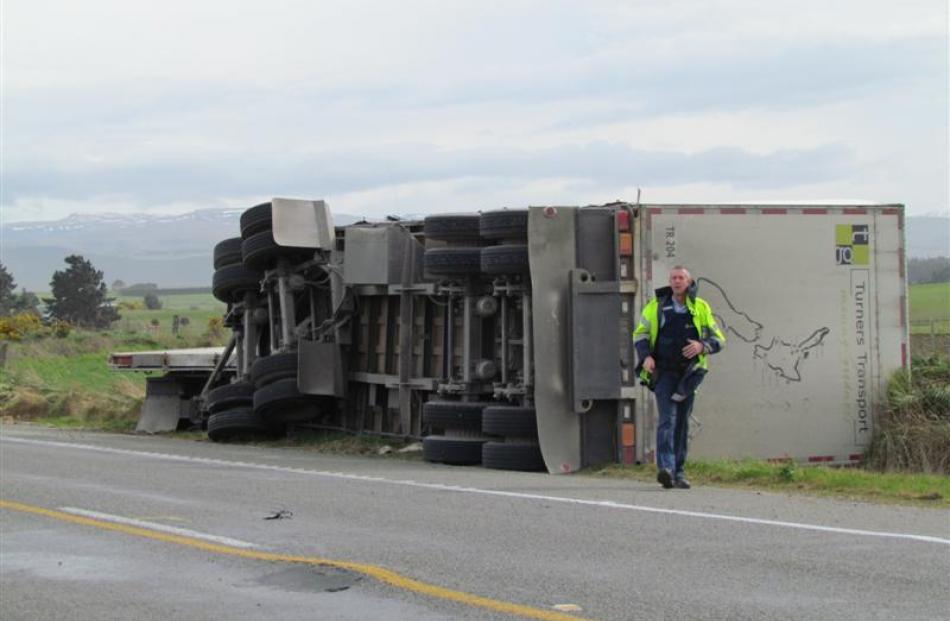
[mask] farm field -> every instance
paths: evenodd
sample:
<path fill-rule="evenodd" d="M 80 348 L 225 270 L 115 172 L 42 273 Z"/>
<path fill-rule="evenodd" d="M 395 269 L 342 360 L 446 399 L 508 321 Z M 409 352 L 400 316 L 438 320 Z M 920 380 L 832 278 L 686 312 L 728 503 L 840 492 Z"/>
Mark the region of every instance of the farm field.
<path fill-rule="evenodd" d="M 914 284 L 909 286 L 909 297 L 911 328 L 911 332 L 915 334 L 930 334 L 932 320 L 935 332 L 943 334 L 950 333 L 950 283 L 926 283 L 924 284 Z"/>
<path fill-rule="evenodd" d="M 120 308 L 121 318 L 112 328 L 121 332 L 128 333 L 171 334 L 174 317 L 187 318 L 187 325 L 179 327 L 179 334 L 183 336 L 193 336 L 201 334 L 207 330 L 209 320 L 215 317 L 220 318 L 226 310 L 226 306 L 217 300 L 209 293 L 198 294 L 158 295 L 163 307 L 157 310 L 144 309 L 143 296 L 116 296 L 116 304 L 133 304 L 140 308 Z"/>

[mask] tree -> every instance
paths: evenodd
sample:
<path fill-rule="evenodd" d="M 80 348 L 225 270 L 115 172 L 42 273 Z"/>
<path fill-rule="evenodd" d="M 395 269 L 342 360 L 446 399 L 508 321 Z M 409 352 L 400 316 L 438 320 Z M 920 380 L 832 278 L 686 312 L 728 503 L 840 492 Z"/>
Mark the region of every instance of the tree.
<path fill-rule="evenodd" d="M 68 322 L 81 327 L 96 328 L 104 328 L 120 318 L 118 311 L 110 305 L 114 298 L 107 298 L 107 287 L 102 281 L 103 273 L 95 269 L 91 262 L 78 255 L 70 255 L 64 259 L 69 267 L 64 270 L 54 272 L 51 282 L 52 298 L 44 298 L 50 318 Z"/>
<path fill-rule="evenodd" d="M 112 284 L 110 288 L 111 291 L 118 292 L 126 288 L 126 283 L 120 279 L 116 279 Z"/>
<path fill-rule="evenodd" d="M 15 309 L 15 298 L 14 294 L 16 287 L 13 277 L 3 264 L 0 262 L 0 315 L 10 315 Z"/>
<path fill-rule="evenodd" d="M 946 257 L 932 257 L 928 258 L 910 258 L 907 263 L 907 276 L 910 284 L 927 283 L 950 282 L 950 258 Z"/>
<path fill-rule="evenodd" d="M 148 293 L 144 295 L 143 301 L 146 308 L 150 310 L 158 310 L 162 308 L 162 302 L 156 294 L 152 293 Z"/>
<path fill-rule="evenodd" d="M 33 293 L 23 289 L 19 295 L 15 293 L 16 285 L 12 275 L 0 262 L 0 316 L 7 316 L 26 312 L 39 314 L 38 308 L 40 303 L 39 298 Z"/>
<path fill-rule="evenodd" d="M 39 315 L 40 298 L 34 293 L 23 289 L 20 294 L 15 297 L 14 302 L 14 312 L 17 313 L 27 312 Z"/>

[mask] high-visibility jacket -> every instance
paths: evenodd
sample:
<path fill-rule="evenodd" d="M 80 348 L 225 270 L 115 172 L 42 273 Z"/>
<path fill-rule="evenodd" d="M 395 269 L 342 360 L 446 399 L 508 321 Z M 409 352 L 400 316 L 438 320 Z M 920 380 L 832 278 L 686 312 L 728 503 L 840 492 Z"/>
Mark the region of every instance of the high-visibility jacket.
<path fill-rule="evenodd" d="M 648 356 L 655 354 L 657 338 L 665 320 L 664 314 L 659 310 L 672 300 L 672 288 L 665 287 L 657 291 L 657 296 L 643 308 L 640 321 L 633 334 L 633 338 L 639 359 L 637 371 L 645 382 L 649 382 L 651 376 L 642 369 L 643 360 Z M 704 348 L 703 352 L 697 358 L 696 367 L 708 370 L 708 355 L 716 353 L 722 349 L 726 339 L 716 322 L 709 303 L 689 293 L 685 298 L 685 303 Z"/>

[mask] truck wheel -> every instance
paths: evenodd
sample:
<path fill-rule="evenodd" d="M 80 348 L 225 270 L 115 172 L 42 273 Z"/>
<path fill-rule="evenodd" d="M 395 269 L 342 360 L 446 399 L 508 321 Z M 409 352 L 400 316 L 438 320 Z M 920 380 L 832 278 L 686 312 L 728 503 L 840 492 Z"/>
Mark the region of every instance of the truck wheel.
<path fill-rule="evenodd" d="M 484 408 L 482 415 L 482 430 L 484 434 L 515 438 L 531 438 L 536 439 L 538 435 L 536 412 L 534 408 L 505 405 L 491 405 Z"/>
<path fill-rule="evenodd" d="M 213 275 L 212 292 L 214 297 L 220 301 L 227 303 L 236 302 L 236 297 L 246 291 L 258 291 L 263 276 L 261 272 L 249 269 L 242 264 L 236 264 L 223 267 L 217 270 Z"/>
<path fill-rule="evenodd" d="M 538 443 L 516 442 L 505 443 L 501 442 L 486 442 L 482 448 L 482 463 L 484 467 L 493 469 L 527 471 L 539 471 L 546 469 Z"/>
<path fill-rule="evenodd" d="M 253 398 L 254 388 L 249 382 L 242 381 L 220 386 L 208 392 L 205 402 L 206 409 L 211 413 L 215 413 L 241 406 L 251 406 Z"/>
<path fill-rule="evenodd" d="M 238 264 L 242 262 L 242 239 L 239 237 L 226 239 L 215 245 L 213 252 L 213 265 L 216 270 L 228 265 Z"/>
<path fill-rule="evenodd" d="M 256 390 L 253 399 L 254 412 L 270 424 L 281 423 L 298 422 L 311 419 L 319 415 L 319 410 L 317 406 L 319 399 L 314 396 L 300 393 L 297 387 L 296 378 L 280 380 Z"/>
<path fill-rule="evenodd" d="M 255 234 L 272 228 L 272 208 L 271 203 L 263 203 L 245 210 L 240 217 L 241 238 L 246 239 Z"/>
<path fill-rule="evenodd" d="M 476 214 L 445 214 L 427 216 L 424 221 L 424 234 L 427 239 L 446 241 L 453 241 L 478 240 L 480 236 L 480 216 Z"/>
<path fill-rule="evenodd" d="M 250 370 L 251 381 L 254 387 L 259 389 L 276 381 L 291 378 L 296 378 L 298 365 L 297 352 L 282 352 L 258 358 L 253 363 Z"/>
<path fill-rule="evenodd" d="M 208 419 L 207 432 L 211 440 L 217 442 L 249 437 L 274 436 L 276 430 L 254 413 L 250 407 L 240 407 L 212 414 Z"/>
<path fill-rule="evenodd" d="M 454 438 L 447 438 L 443 436 L 428 436 L 423 439 L 423 456 L 426 461 L 456 465 L 476 465 L 481 462 L 482 454 L 482 446 L 486 441 L 482 439 Z"/>
<path fill-rule="evenodd" d="M 528 227 L 528 210 L 500 210 L 481 213 L 480 222 L 480 235 L 483 239 L 502 240 L 500 239 L 526 240 Z"/>
<path fill-rule="evenodd" d="M 426 249 L 424 256 L 424 267 L 427 272 L 434 275 L 450 275 L 454 276 L 477 275 L 481 272 L 481 249 L 476 247 L 441 247 Z"/>
<path fill-rule="evenodd" d="M 523 274 L 529 272 L 529 266 L 527 246 L 522 244 L 511 244 L 486 247 L 481 249 L 481 271 L 487 274 L 499 275 L 510 274 Z"/>
<path fill-rule="evenodd" d="M 443 401 L 429 401 L 423 404 L 422 422 L 434 428 L 467 431 L 480 431 L 482 427 L 482 412 L 485 406 L 483 403 L 471 402 Z"/>
<path fill-rule="evenodd" d="M 269 268 L 278 258 L 286 258 L 293 262 L 304 260 L 313 255 L 313 250 L 304 248 L 281 246 L 276 243 L 271 230 L 267 229 L 244 239 L 242 246 L 242 253 L 244 265 L 251 269 L 257 269 L 261 270 Z"/>

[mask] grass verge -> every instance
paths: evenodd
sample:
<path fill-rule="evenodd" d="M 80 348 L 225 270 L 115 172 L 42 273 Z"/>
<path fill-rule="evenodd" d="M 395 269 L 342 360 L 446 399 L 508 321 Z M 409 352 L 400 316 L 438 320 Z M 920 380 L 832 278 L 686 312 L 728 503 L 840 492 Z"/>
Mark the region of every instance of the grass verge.
<path fill-rule="evenodd" d="M 934 356 L 913 359 L 911 374 L 899 370 L 888 383 L 887 405 L 877 422 L 867 456 L 868 467 L 886 472 L 909 471 L 938 474 L 950 474 L 950 357 Z"/>
<path fill-rule="evenodd" d="M 418 443 L 397 438 L 388 438 L 365 435 L 358 436 L 335 431 L 308 430 L 299 431 L 286 437 L 268 440 L 243 441 L 239 443 L 278 448 L 296 448 L 316 452 L 336 455 L 378 457 L 392 457 L 418 461 L 422 457 L 421 446 L 412 446 Z"/>
<path fill-rule="evenodd" d="M 880 473 L 857 468 L 839 468 L 801 465 L 792 463 L 778 464 L 755 460 L 718 460 L 687 463 L 687 478 L 694 483 L 739 488 L 842 497 L 851 499 L 950 508 L 950 477 L 931 474 L 897 473 Z M 589 471 L 592 476 L 638 480 L 655 482 L 656 470 L 654 466 L 632 466 L 610 465 Z"/>
<path fill-rule="evenodd" d="M 111 431 L 131 431 L 135 426 L 145 395 L 145 375 L 111 372 L 106 363 L 109 352 L 120 350 L 142 350 L 190 346 L 194 343 L 175 337 L 153 338 L 139 334 L 75 330 L 65 337 L 27 338 L 18 342 L 9 342 L 5 364 L 0 370 L 0 416 L 35 422 L 57 427 L 95 429 Z"/>

